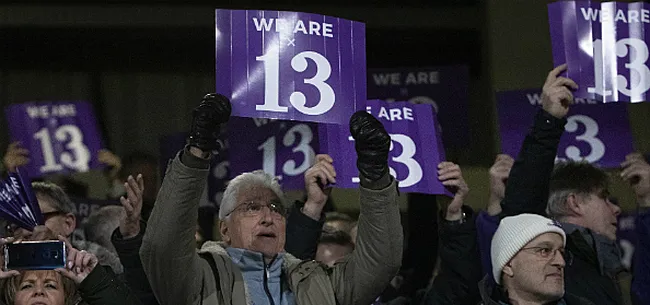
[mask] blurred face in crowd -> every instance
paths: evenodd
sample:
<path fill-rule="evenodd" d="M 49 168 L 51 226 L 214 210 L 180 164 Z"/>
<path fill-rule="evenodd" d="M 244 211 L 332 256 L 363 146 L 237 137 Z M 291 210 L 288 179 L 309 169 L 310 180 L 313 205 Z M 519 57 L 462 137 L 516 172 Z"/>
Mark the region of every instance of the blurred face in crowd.
<path fill-rule="evenodd" d="M 40 209 L 45 221 L 45 227 L 55 235 L 53 236 L 61 235 L 66 237 L 71 235 L 74 231 L 76 227 L 76 218 L 74 214 L 70 213 L 65 213 L 57 209 L 53 201 L 49 196 L 38 193 L 36 195 Z M 13 225 L 12 225 L 10 229 L 14 232 L 8 232 L 17 238 L 26 238 L 45 228 L 41 228 L 37 227 L 33 233 Z"/>
<path fill-rule="evenodd" d="M 502 282 L 507 291 L 510 298 L 515 299 L 520 302 L 524 301 L 544 303 L 560 299 L 564 294 L 564 273 L 565 261 L 563 256 L 564 248 L 562 236 L 556 233 L 545 233 L 535 238 L 520 250 L 504 268 L 502 274 L 503 278 Z"/>
<path fill-rule="evenodd" d="M 17 285 L 14 300 L 14 305 L 63 305 L 65 302 L 65 291 L 61 275 L 53 271 L 28 271 L 23 274 Z"/>
<path fill-rule="evenodd" d="M 327 221 L 324 223 L 324 227 L 328 228 L 328 230 L 335 231 L 343 231 L 347 233 L 349 233 L 350 225 L 350 223 L 346 221 L 340 220 L 330 220 L 332 221 Z"/>
<path fill-rule="evenodd" d="M 285 243 L 285 232 L 286 222 L 284 208 L 279 198 L 271 189 L 261 186 L 255 186 L 245 188 L 240 191 L 237 196 L 237 206 L 221 224 L 220 229 L 223 239 L 227 243 L 232 247 L 246 249 L 253 251 L 260 252 L 267 258 L 273 258 L 278 253 L 283 251 Z"/>
<path fill-rule="evenodd" d="M 612 240 L 616 240 L 617 224 L 617 217 L 620 213 L 620 208 L 609 200 L 609 193 L 606 191 L 597 191 L 584 196 L 576 196 L 576 199 L 580 202 L 577 208 L 581 218 L 581 223 L 579 224 L 591 230 Z"/>
<path fill-rule="evenodd" d="M 328 266 L 333 267 L 335 263 L 341 260 L 347 255 L 353 251 L 352 247 L 348 246 L 330 243 L 320 243 L 317 248 L 315 260 L 324 264 Z"/>
<path fill-rule="evenodd" d="M 356 241 L 358 229 L 358 224 L 355 224 L 350 231 L 350 233 L 351 239 L 353 244 L 356 244 Z"/>

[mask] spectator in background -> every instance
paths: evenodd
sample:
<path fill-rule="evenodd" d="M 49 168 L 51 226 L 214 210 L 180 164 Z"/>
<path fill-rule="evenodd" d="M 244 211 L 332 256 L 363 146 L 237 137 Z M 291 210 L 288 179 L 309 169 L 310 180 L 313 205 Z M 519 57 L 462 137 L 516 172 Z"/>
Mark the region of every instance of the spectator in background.
<path fill-rule="evenodd" d="M 334 231 L 332 232 L 325 232 L 322 234 L 318 244 L 315 260 L 320 262 L 330 267 L 341 260 L 347 255 L 351 253 L 354 249 L 354 245 L 352 242 L 350 235 L 343 231 Z"/>
<path fill-rule="evenodd" d="M 28 238 L 35 233 L 41 231 L 51 231 L 55 236 L 60 235 L 69 238 L 73 233 L 76 227 L 76 208 L 74 204 L 60 187 L 50 182 L 33 182 L 32 188 L 36 196 L 42 214 L 45 220 L 45 225 L 34 228 L 34 232 L 30 232 L 11 223 L 6 229 L 6 233 L 18 239 Z M 110 266 L 116 274 L 122 273 L 123 269 L 117 256 L 113 253 L 100 245 L 90 242 L 79 240 L 73 241 L 73 246 L 78 249 L 87 251 L 98 257 L 100 264 Z"/>
<path fill-rule="evenodd" d="M 536 214 L 521 214 L 516 216 L 507 217 L 502 220 L 493 238 L 491 247 L 492 277 L 497 286 L 493 286 L 485 279 L 481 284 L 481 296 L 484 304 L 528 304 L 535 305 L 556 304 L 560 305 L 589 304 L 596 304 L 570 294 L 565 294 L 564 281 L 564 268 L 567 263 L 564 258 L 566 241 L 566 234 L 558 222 L 552 220 Z"/>
<path fill-rule="evenodd" d="M 111 236 L 114 230 L 118 228 L 120 224 L 126 216 L 123 206 L 104 206 L 91 213 L 89 217 L 84 220 L 83 227 L 86 241 L 93 242 L 109 250 L 117 255 L 116 250 L 111 241 Z"/>
<path fill-rule="evenodd" d="M 355 220 L 348 215 L 340 212 L 332 211 L 334 212 L 327 212 L 325 215 L 325 222 L 323 228 L 324 231 L 329 232 L 338 231 L 342 231 L 349 234 L 352 228 L 355 224 Z"/>

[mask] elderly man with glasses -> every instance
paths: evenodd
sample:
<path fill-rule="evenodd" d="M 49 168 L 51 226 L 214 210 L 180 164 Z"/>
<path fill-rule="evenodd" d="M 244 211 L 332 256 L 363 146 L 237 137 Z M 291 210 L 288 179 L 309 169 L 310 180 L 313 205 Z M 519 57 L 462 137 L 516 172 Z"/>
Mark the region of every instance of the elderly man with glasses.
<path fill-rule="evenodd" d="M 398 194 L 395 179 L 390 176 L 387 162 L 391 139 L 380 122 L 366 112 L 361 111 L 354 114 L 350 120 L 350 131 L 355 140 L 357 155 L 357 166 L 360 172 L 360 211 L 357 246 L 354 252 L 332 268 L 315 261 L 300 261 L 284 251 L 286 218 L 284 196 L 278 182 L 272 177 L 260 171 L 245 173 L 233 179 L 225 190 L 220 211 L 222 242 L 206 242 L 198 253 L 194 249 L 193 237 L 199 202 L 209 171 L 210 152 L 216 148 L 219 125 L 227 121 L 231 111 L 230 101 L 220 94 L 208 94 L 194 111 L 192 127 L 187 147 L 179 153 L 169 166 L 148 224 L 140 254 L 146 274 L 160 304 L 329 304 L 370 304 L 382 291 L 399 269 L 401 262 L 403 237 L 398 205 L 396 199 Z M 310 194 L 317 188 L 326 196 L 326 185 L 335 182 L 336 177 L 331 158 L 320 154 L 311 170 L 319 172 L 305 184 Z M 310 213 L 304 207 L 302 213 Z"/>

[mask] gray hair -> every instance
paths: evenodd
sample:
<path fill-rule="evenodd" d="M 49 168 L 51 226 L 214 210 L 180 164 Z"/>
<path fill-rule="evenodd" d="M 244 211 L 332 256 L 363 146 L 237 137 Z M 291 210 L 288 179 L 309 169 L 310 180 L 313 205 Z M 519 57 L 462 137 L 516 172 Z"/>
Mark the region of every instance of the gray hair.
<path fill-rule="evenodd" d="M 114 205 L 112 206 L 104 206 L 92 212 L 84 222 L 83 226 L 86 240 L 100 245 L 116 253 L 116 251 L 111 241 L 111 236 L 114 230 L 119 227 L 121 219 L 126 216 L 125 209 L 121 206 Z"/>
<path fill-rule="evenodd" d="M 226 219 L 229 215 L 238 205 L 237 199 L 241 191 L 244 191 L 254 186 L 261 186 L 270 189 L 280 200 L 282 204 L 286 206 L 285 201 L 284 194 L 279 183 L 278 183 L 277 179 L 261 170 L 257 170 L 252 172 L 243 173 L 232 179 L 228 184 L 223 194 L 223 196 L 219 210 L 219 219 L 222 220 Z"/>
<path fill-rule="evenodd" d="M 65 213 L 69 213 L 76 214 L 76 207 L 62 188 L 55 184 L 50 182 L 32 182 L 32 188 L 36 196 L 44 196 L 50 199 L 53 206 L 55 210 L 60 211 Z"/>

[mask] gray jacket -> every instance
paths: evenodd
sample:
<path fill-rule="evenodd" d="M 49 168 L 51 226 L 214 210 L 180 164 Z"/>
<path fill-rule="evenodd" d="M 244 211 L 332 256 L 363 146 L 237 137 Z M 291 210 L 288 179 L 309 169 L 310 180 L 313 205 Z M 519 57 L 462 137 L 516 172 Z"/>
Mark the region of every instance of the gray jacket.
<path fill-rule="evenodd" d="M 196 253 L 194 239 L 195 225 L 200 199 L 209 171 L 207 164 L 203 169 L 188 167 L 177 156 L 169 165 L 154 208 L 150 217 L 140 253 L 141 259 L 154 293 L 161 304 L 179 305 L 186 304 L 250 304 L 242 274 L 221 246 L 212 242 L 206 243 L 199 252 L 210 254 L 215 262 L 219 283 L 215 283 L 216 278 L 208 262 Z M 347 259 L 330 269 L 316 261 L 303 261 L 287 256 L 283 268 L 285 283 L 294 294 L 297 304 L 359 304 L 366 305 L 372 303 L 388 284 L 400 267 L 402 258 L 403 236 L 398 205 L 396 201 L 398 194 L 395 180 L 383 190 L 360 189 L 360 210 L 357 247 Z"/>

